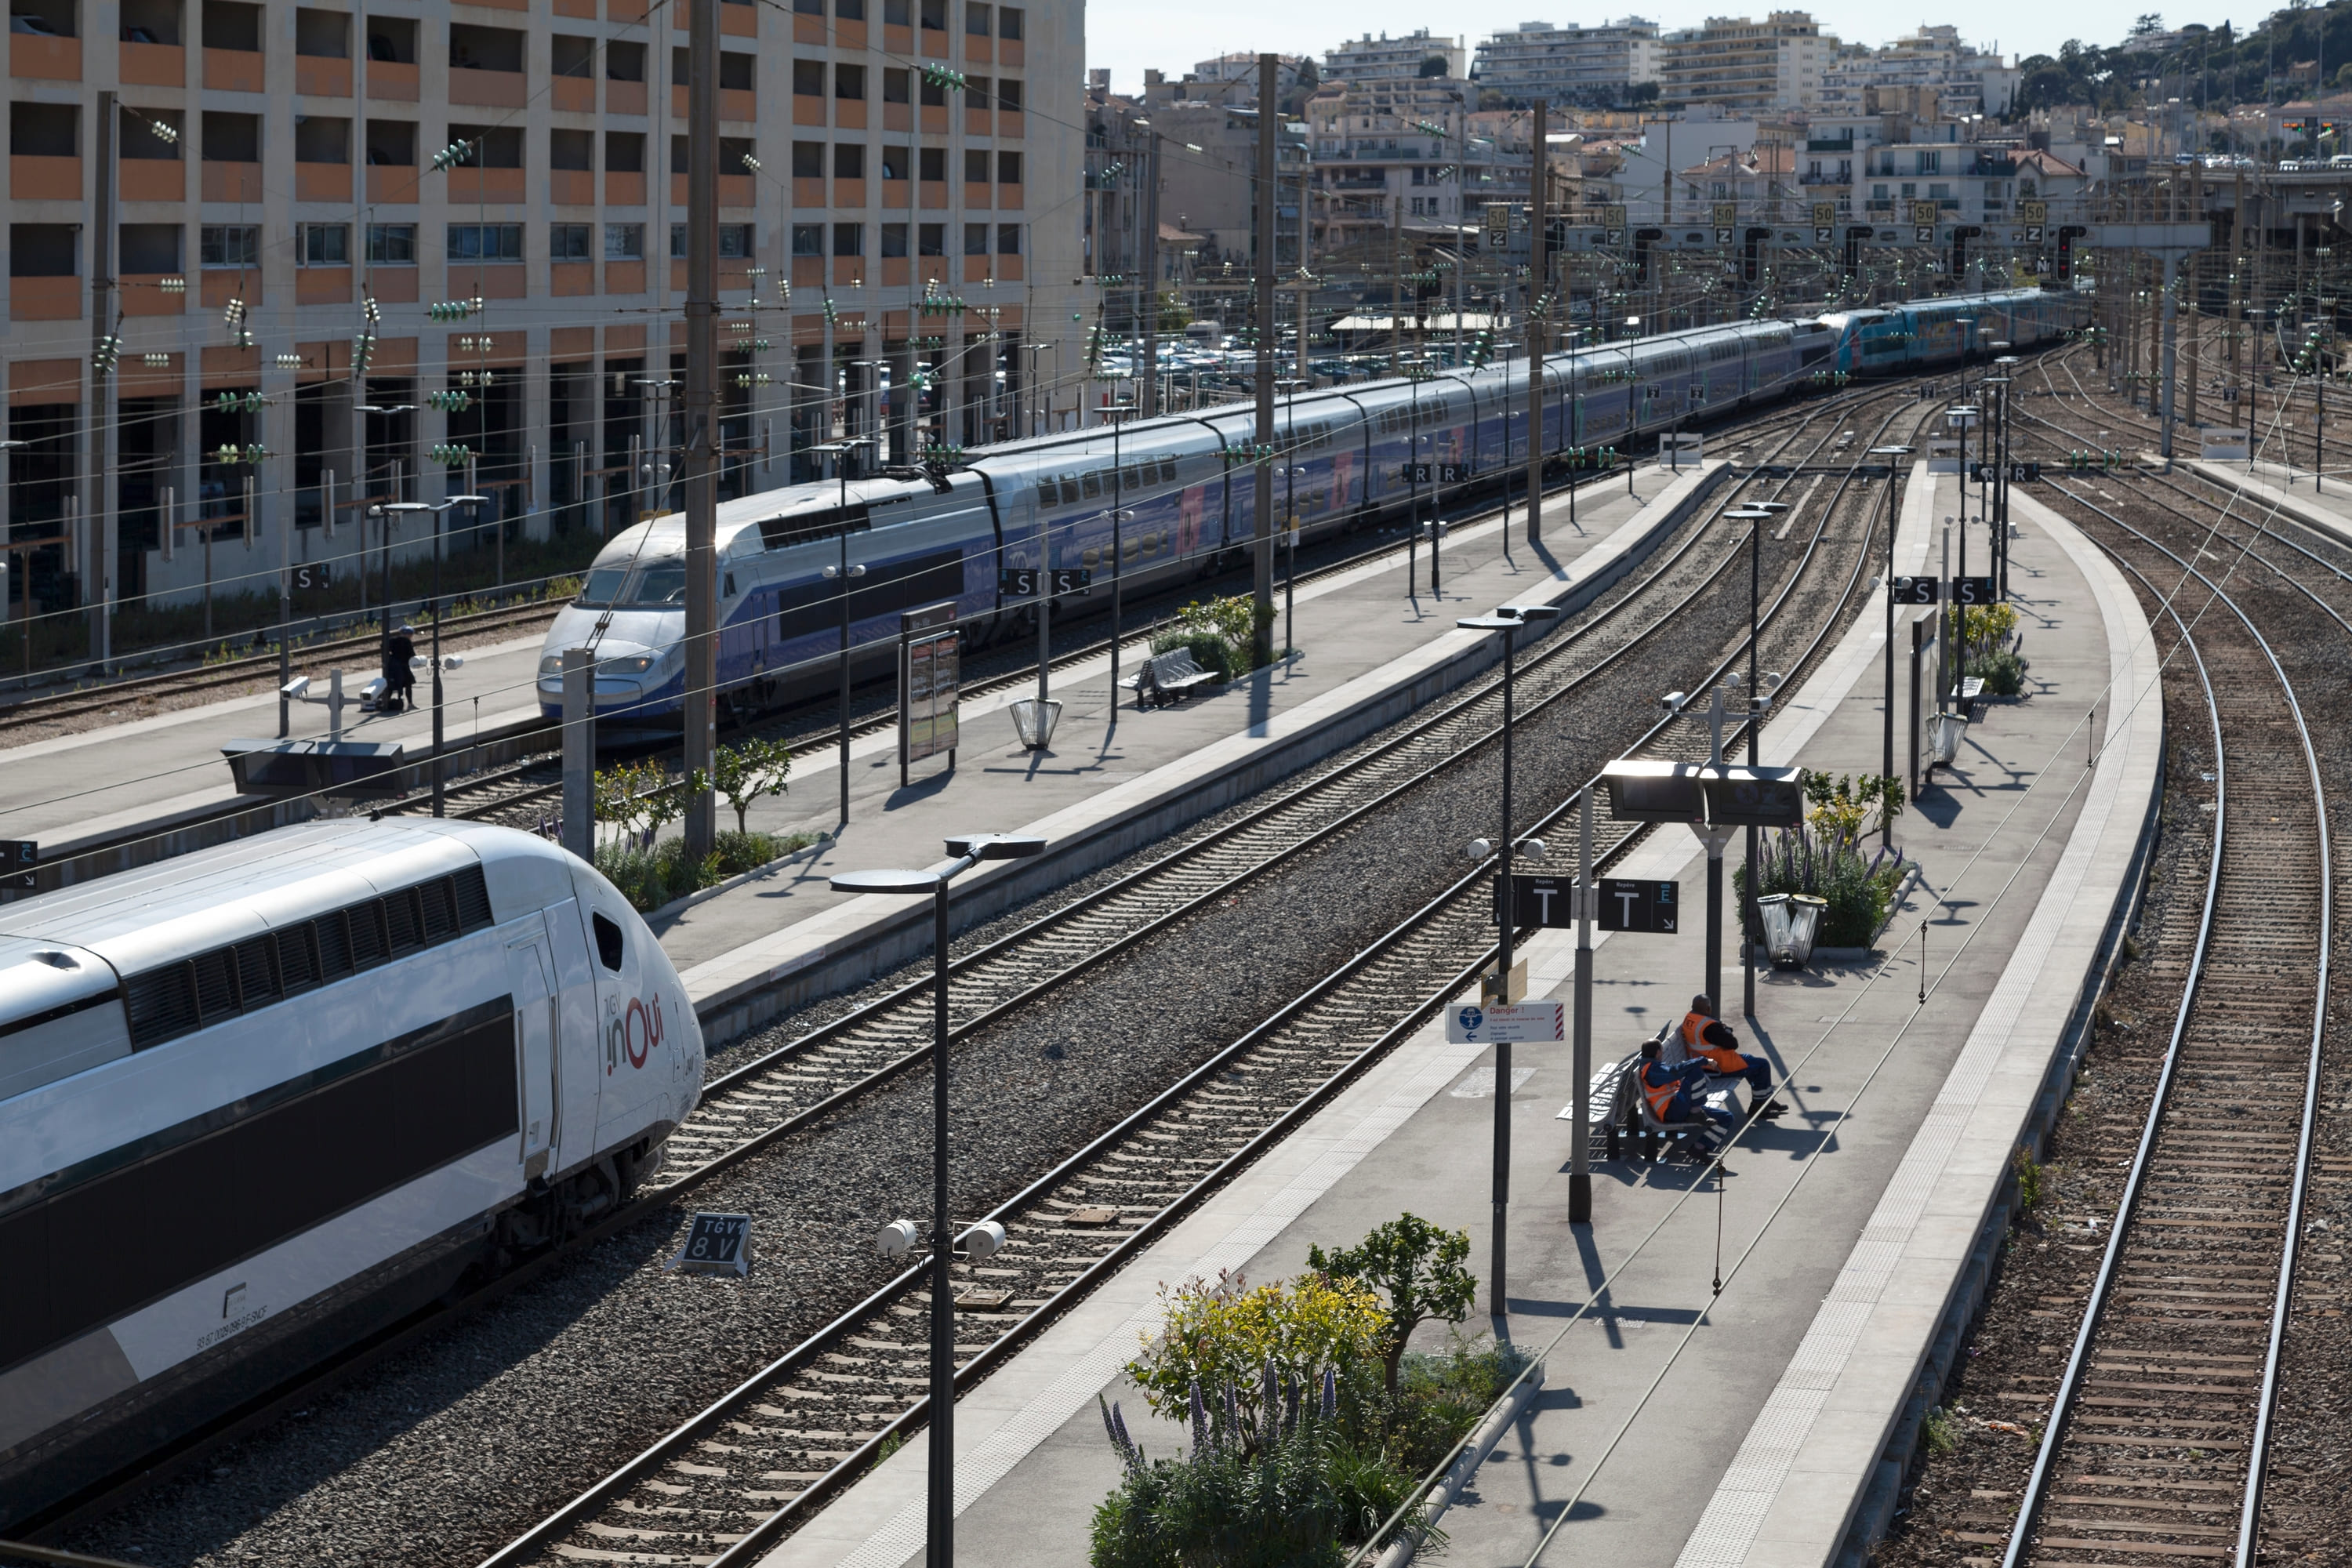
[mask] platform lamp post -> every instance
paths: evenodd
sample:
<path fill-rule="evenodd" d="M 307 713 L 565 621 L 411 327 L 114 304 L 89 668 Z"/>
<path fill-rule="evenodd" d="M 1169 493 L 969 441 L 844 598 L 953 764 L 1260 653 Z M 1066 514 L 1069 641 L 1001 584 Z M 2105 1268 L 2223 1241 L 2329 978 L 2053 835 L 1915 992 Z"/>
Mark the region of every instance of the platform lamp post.
<path fill-rule="evenodd" d="M 2010 548 L 2010 447 L 2011 396 L 2008 387 L 2014 383 L 2022 359 L 2013 354 L 2003 354 L 1994 360 L 2004 379 L 1995 431 L 1995 465 L 1997 594 L 2001 600 L 2007 599 Z M 2003 351 L 2013 345 L 2004 342 L 1990 346 Z"/>
<path fill-rule="evenodd" d="M 472 494 L 451 496 L 430 507 L 435 520 L 430 658 L 432 693 L 431 815 L 437 818 L 446 816 L 444 746 L 444 673 L 462 667 L 462 655 L 444 657 L 441 651 L 442 610 L 441 569 L 443 552 L 443 516 L 450 510 L 461 504 L 470 507 L 469 519 L 478 521 L 478 508 L 487 501 L 487 497 Z"/>
<path fill-rule="evenodd" d="M 1705 994 L 1720 1007 L 1721 947 L 1723 930 L 1723 852 L 1732 827 L 1709 819 L 1693 821 L 1688 825 L 1707 853 L 1707 902 L 1704 981 Z M 1710 731 L 1710 754 L 1707 767 L 1721 776 L 1726 766 L 1722 742 L 1724 729 L 1732 713 L 1726 700 L 1727 689 L 1739 689 L 1743 683 L 1736 671 L 1714 687 L 1704 716 Z M 1767 672 L 1745 705 L 1750 719 L 1760 718 L 1781 680 L 1780 674 Z M 1662 697 L 1659 704 L 1672 713 L 1684 713 L 1691 699 L 1678 690 Z"/>
<path fill-rule="evenodd" d="M 1890 499 L 1887 510 L 1885 568 L 1884 575 L 1885 649 L 1884 702 L 1884 751 L 1882 776 L 1892 777 L 1895 762 L 1895 607 L 1893 587 L 1898 510 L 1891 502 L 1895 462 L 1913 450 L 1908 446 L 1894 445 L 1870 448 L 1869 455 L 1887 458 Z M 1892 824 L 1890 814 L 1882 812 L 1882 845 L 1891 845 Z"/>
<path fill-rule="evenodd" d="M 837 536 L 839 562 L 823 568 L 822 577 L 835 584 L 834 596 L 837 612 L 838 647 L 837 740 L 839 776 L 839 823 L 845 826 L 850 817 L 851 757 L 851 644 L 850 583 L 866 574 L 863 563 L 852 564 L 847 556 L 848 528 L 846 490 L 849 460 L 857 449 L 877 445 L 874 437 L 848 437 L 811 447 L 806 450 L 835 457 L 840 493 L 841 526 Z"/>
<path fill-rule="evenodd" d="M 1727 510 L 1722 515 L 1726 520 L 1748 521 L 1750 532 L 1750 585 L 1747 649 L 1747 682 L 1753 691 L 1758 679 L 1761 523 L 1773 516 L 1775 508 L 1758 504 Z M 1746 892 L 1742 900 L 1743 1014 L 1752 1019 L 1755 1008 L 1755 967 L 1752 945 L 1747 940 L 1748 914 L 1757 896 L 1759 839 L 1756 828 L 1751 825 L 1745 829 Z M 1748 737 L 1749 766 L 1760 765 L 1760 725 L 1750 724 Z M 1721 998 L 1709 993 L 1719 1007 Z"/>
<path fill-rule="evenodd" d="M 983 861 L 1034 857 L 1047 847 L 1044 837 L 983 834 L 948 837 L 945 842 L 949 861 L 929 869 L 878 869 L 843 872 L 829 879 L 833 890 L 855 894 L 929 894 L 933 900 L 934 973 L 933 1217 L 929 1316 L 929 1435 L 927 1568 L 950 1568 L 953 1559 L 954 1500 L 952 1429 L 954 1394 L 953 1223 L 950 1205 L 949 1132 L 950 955 L 949 894 L 952 879 Z M 899 1256 L 912 1245 L 914 1226 L 904 1220 L 883 1231 L 885 1256 Z"/>
<path fill-rule="evenodd" d="M 1987 479 L 1979 491 L 1979 515 L 1988 527 L 1987 565 L 1998 590 L 2003 531 L 1999 519 L 2000 482 L 1997 432 L 2001 422 L 2010 382 L 2008 377 L 1989 374 L 1979 379 L 1979 388 L 1990 389 L 1990 401 L 1979 398 L 1981 412 L 1979 439 L 1979 460 L 1988 468 Z"/>
<path fill-rule="evenodd" d="M 1139 405 L 1133 399 L 1107 403 L 1100 411 L 1113 427 L 1112 506 L 1108 514 L 1111 524 L 1111 549 L 1110 570 L 1112 593 L 1109 661 L 1110 688 L 1115 700 L 1119 681 L 1122 611 L 1123 523 L 1132 515 L 1124 505 L 1121 437 L 1126 417 L 1137 413 Z M 1112 723 L 1116 722 L 1117 703 L 1111 703 Z"/>
<path fill-rule="evenodd" d="M 1496 887 L 1496 917 L 1500 931 L 1496 1001 L 1506 1004 L 1517 1001 L 1512 986 L 1516 908 L 1512 862 L 1521 852 L 1512 828 L 1515 720 L 1514 672 L 1516 635 L 1531 622 L 1549 621 L 1561 614 L 1559 606 L 1548 604 L 1502 605 L 1492 615 L 1460 618 L 1456 623 L 1459 629 L 1502 634 L 1504 711 L 1502 733 L 1500 868 Z M 1507 1316 L 1507 1224 L 1510 1142 L 1509 1107 L 1512 1049 L 1507 1039 L 1495 1042 L 1496 1104 L 1493 1138 L 1493 1226 L 1490 1271 L 1490 1310 L 1496 1318 Z M 1481 862 L 1497 850 L 1483 838 L 1469 845 L 1471 856 Z M 1538 858 L 1544 850 L 1540 840 L 1529 839 L 1525 853 Z"/>
<path fill-rule="evenodd" d="M 394 500 L 374 510 L 383 517 L 383 552 L 381 583 L 383 620 L 380 647 L 388 651 L 395 619 L 393 608 L 392 580 L 394 533 L 400 517 L 436 513 L 436 509 L 432 503 Z M 436 558 L 437 554 L 437 520 L 436 516 Z"/>

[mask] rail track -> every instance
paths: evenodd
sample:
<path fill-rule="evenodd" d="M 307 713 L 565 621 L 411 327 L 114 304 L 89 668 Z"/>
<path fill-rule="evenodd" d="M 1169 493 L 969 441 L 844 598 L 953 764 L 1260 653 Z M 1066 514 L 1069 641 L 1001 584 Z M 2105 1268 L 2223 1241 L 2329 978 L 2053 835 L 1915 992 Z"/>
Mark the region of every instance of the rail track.
<path fill-rule="evenodd" d="M 1492 956 L 1494 936 L 1484 866 L 1471 872 L 993 1212 L 1012 1239 L 990 1264 L 958 1266 L 969 1311 L 959 1319 L 959 1388 L 985 1376 L 1064 1307 L 1139 1251 L 1198 1198 L 1290 1131 L 1354 1074 L 1405 1037 Z M 908 1395 L 925 1380 L 926 1266 L 904 1273 L 492 1556 L 493 1568 L 571 1561 L 748 1564 L 925 1416 L 925 1402 Z M 1262 809 L 957 963 L 951 1045 L 1346 828 L 1496 741 L 1499 696 L 1490 686 Z M 698 1115 L 672 1139 L 691 1179 L 810 1124 L 856 1095 L 929 1059 L 927 983 L 897 992 L 714 1082 Z M 1832 561 L 1831 525 L 1853 480 L 1851 472 L 1822 508 L 1797 563 L 1773 588 L 1766 626 L 1794 678 L 1812 663 L 1856 599 L 1870 557 L 1868 527 L 1855 531 L 1850 563 Z M 1659 615 L 1580 666 L 1576 660 L 1695 552 L 1696 533 L 1593 621 L 1543 649 L 1520 674 L 1523 724 L 1582 689 L 1717 584 L 1745 548 L 1696 566 L 1701 580 Z M 1630 751 L 1699 744 L 1697 719 L 1674 716 L 1649 725 Z M 1795 628 L 1783 632 L 1781 620 L 1816 570 L 1835 580 Z M 1601 847 L 1603 866 L 1622 855 L 1643 830 L 1630 829 Z M 1870 508 L 1892 502 L 1891 482 L 1866 497 Z M 1713 663 L 1709 682 L 1735 665 L 1738 651 Z M 1538 834 L 1569 807 L 1565 803 L 1527 830 Z"/>
<path fill-rule="evenodd" d="M 121 679 L 25 699 L 0 707 L 0 733 L 115 710 L 157 694 L 177 696 L 244 685 L 258 679 L 275 679 L 278 657 L 274 649 L 267 653 L 236 657 L 221 662 Z M 564 602 L 545 599 L 451 616 L 442 622 L 444 638 L 534 626 L 551 621 Z M 381 642 L 378 635 L 340 637 L 293 645 L 293 656 L 305 659 L 341 653 L 373 653 Z"/>
<path fill-rule="evenodd" d="M 480 771 L 445 784 L 445 813 L 450 816 L 532 828 L 561 796 L 560 757 L 550 752 Z M 1751 443 L 1797 430 L 1826 415 L 1842 414 L 1879 394 L 1864 390 L 1778 412 L 1759 421 L 1736 426 L 1725 433 Z M 815 755 L 839 744 L 838 726 L 811 728 L 808 706 L 753 719 L 736 733 L 788 740 L 796 750 Z M 1411 546 L 1402 539 L 1381 541 L 1297 574 L 1295 581 L 1305 585 L 1356 569 L 1378 559 L 1403 554 Z M 1034 679 L 1034 662 L 1016 658 L 998 671 L 966 680 L 961 688 L 966 699 L 1019 688 Z M 1094 637 L 1055 654 L 1051 664 L 1057 672 L 1102 655 L 1110 646 L 1108 637 Z M 1174 622 L 1171 613 L 1125 628 L 1121 642 L 1140 658 L 1150 637 Z M 853 740 L 887 731 L 896 723 L 890 709 L 876 706 L 868 718 L 851 722 Z M 1579 489 L 1606 489 L 1621 474 L 1607 472 L 1565 480 L 1546 492 L 1549 500 Z M 430 809 L 430 791 L 425 789 L 376 808 L 376 815 L 415 814 Z M 1171 600 L 1189 596 L 1197 590 L 1189 588 L 1167 595 Z M 664 745 L 655 754 L 669 756 L 676 747 Z"/>
<path fill-rule="evenodd" d="M 529 1260 L 459 1301 L 419 1314 L 335 1362 L 266 1394 L 203 1433 L 193 1434 L 135 1476 L 118 1478 L 26 1526 L 46 1536 L 102 1516 L 133 1493 L 231 1439 L 254 1431 L 334 1384 L 541 1277 L 584 1246 L 613 1235 L 762 1147 L 875 1091 L 926 1058 L 928 1037 L 917 1047 L 896 1008 L 863 1009 L 868 1037 L 853 1027 L 829 1026 L 711 1084 L 712 1113 L 683 1131 L 677 1146 L 677 1169 L 662 1173 L 634 1201 L 561 1247 Z M 1433 777 L 1450 743 L 1475 756 L 1490 732 L 1497 699 L 1492 689 L 1473 693 L 1413 731 L 1356 760 L 1368 779 L 1343 795 L 1331 777 L 1312 782 L 1265 808 L 1266 821 L 1234 824 L 1213 844 L 1165 857 L 1148 901 L 1137 879 L 1104 892 L 1127 898 L 1124 930 L 1104 914 L 1109 900 L 1055 913 L 1034 924 L 1024 948 L 998 944 L 959 960 L 958 995 L 976 996 L 970 964 L 982 959 L 1013 986 L 1025 968 L 1032 979 L 999 1002 L 1042 995 L 1053 973 L 1067 980 L 1150 935 L 1139 924 L 1163 931 L 1205 902 L 1212 886 L 1236 887 L 1301 852 L 1276 837 L 1269 814 L 1281 813 L 1292 836 L 1341 834 L 1377 798 L 1394 798 L 1410 789 L 1415 766 Z M 1916 405 L 1906 388 L 1870 390 L 1812 402 L 1781 418 L 1784 451 L 1811 424 L 1826 423 L 1811 452 L 1823 450 L 1860 408 L 1882 400 L 1896 405 L 1878 428 Z M 1588 616 L 1598 627 L 1673 571 L 1717 581 L 1746 553 L 1743 546 L 1712 561 L 1694 562 L 1696 530 L 1661 566 Z M 1853 479 L 1851 472 L 1825 499 L 1801 561 L 1816 566 L 1825 532 Z M 1606 646 L 1588 628 L 1559 640 L 1559 649 L 1590 653 L 1603 664 L 1618 660 L 1634 639 Z M 1552 655 L 1542 649 L 1522 670 L 1521 689 L 1540 697 L 1546 679 L 1565 689 L 1569 671 L 1547 679 L 1538 666 Z M 1772 612 L 1777 618 L 1806 574 L 1801 568 L 1780 592 Z M 960 1014 L 959 1037 L 982 1025 L 984 1006 Z M 1826 599 L 1843 605 L 1853 591 L 1851 579 Z M 1302 1047 L 1275 1043 L 1266 1061 Z M 1852 449 L 1859 464 L 1875 437 Z M 1859 579 L 1865 544 L 1849 577 Z M 723 1100 L 734 1126 L 715 1112 Z"/>
<path fill-rule="evenodd" d="M 2071 1354 L 2050 1388 L 2050 1415 L 2003 1558 L 2004 1568 L 2084 1563 L 2177 1564 L 2183 1556 L 2254 1564 L 2312 1149 L 2329 988 L 2334 882 L 2326 783 L 2294 681 L 2244 605 L 2223 587 L 2236 563 L 2211 569 L 2062 483 L 2050 487 L 2178 627 L 2205 692 L 2216 760 L 2214 841 L 2204 908 L 2165 1059 Z M 2352 638 L 2352 626 L 2308 589 L 2278 574 Z"/>

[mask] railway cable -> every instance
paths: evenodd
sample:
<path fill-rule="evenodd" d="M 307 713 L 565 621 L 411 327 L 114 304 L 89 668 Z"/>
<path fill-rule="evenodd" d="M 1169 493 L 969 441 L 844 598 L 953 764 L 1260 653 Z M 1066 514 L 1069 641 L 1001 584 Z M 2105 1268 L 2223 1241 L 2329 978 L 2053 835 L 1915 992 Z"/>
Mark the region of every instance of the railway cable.
<path fill-rule="evenodd" d="M 960 1329 L 959 1339 L 989 1338 L 959 1370 L 959 1386 L 969 1386 L 1082 1291 L 1143 1247 L 1196 1200 L 1286 1132 L 1370 1062 L 1402 1039 L 1490 959 L 1495 944 L 1480 867 L 1046 1176 L 994 1211 L 1014 1240 L 994 1261 L 1018 1271 L 1012 1306 L 1028 1309 L 1013 1321 Z M 919 1308 L 926 1269 L 910 1269 L 488 1560 L 502 1568 L 532 1561 L 575 1529 L 609 1546 L 626 1540 L 636 1551 L 670 1550 L 685 1540 L 725 1546 L 719 1564 L 748 1564 L 821 1500 L 924 1417 L 918 1401 L 887 1420 L 856 1408 L 857 1389 L 836 1389 L 834 1408 L 816 1404 L 831 1384 L 801 1375 L 811 1369 L 871 1368 L 877 1376 L 920 1360 L 920 1335 L 900 1333 L 898 1317 Z M 843 1426 L 847 1441 L 830 1444 L 823 1474 L 730 1544 L 710 1539 L 714 1528 L 732 1536 L 742 1508 L 669 1464 L 722 1426 L 743 1435 L 786 1409 L 796 1426 Z M 1865 535 L 1819 634 L 1789 664 L 1793 671 L 1811 666 L 1853 602 L 1871 555 Z M 1698 720 L 1685 714 L 1654 721 L 1631 750 L 1694 743 Z M 1774 627 L 1805 580 L 1801 573 L 1778 592 L 1767 624 Z M 1395 1018 L 1400 995 L 1417 999 L 1368 1048 L 1359 1046 L 1368 1025 Z M 1643 836 L 1633 827 L 1601 852 L 1601 865 L 1619 858 Z M 1106 1237 L 1087 1218 L 1116 1198 Z M 1835 508 L 1826 508 L 1806 557 L 1817 553 Z M 1738 664 L 1738 650 L 1713 664 L 1710 682 Z M 1557 820 L 1565 805 L 1527 830 L 1537 834 Z M 1150 1151 L 1141 1170 L 1129 1150 Z M 630 1495 L 644 1481 L 651 1499 Z"/>
<path fill-rule="evenodd" d="M 625 1216 L 616 1215 L 574 1238 L 572 1245 L 530 1259 L 460 1302 L 398 1325 L 367 1347 L 351 1365 L 373 1364 L 420 1336 L 447 1326 L 457 1314 L 503 1297 L 561 1261 L 562 1257 L 645 1216 L 646 1205 L 635 1205 Z M 253 1430 L 296 1400 L 314 1397 L 320 1385 L 342 1373 L 331 1369 L 239 1412 L 236 1420 L 207 1435 L 199 1435 L 169 1462 L 184 1464 L 189 1457 L 217 1446 L 219 1439 L 229 1433 Z M 78 1500 L 74 1507 L 51 1516 L 50 1527 L 103 1513 L 116 1500 L 112 1492 L 98 1490 Z M 1815 407 L 1811 420 L 1834 413 L 1842 425 L 1848 410 Z M 1910 397 L 1900 396 L 1902 408 L 1916 406 Z M 1834 438 L 1835 425 L 1823 439 Z M 676 1196 L 675 1187 L 666 1195 Z"/>

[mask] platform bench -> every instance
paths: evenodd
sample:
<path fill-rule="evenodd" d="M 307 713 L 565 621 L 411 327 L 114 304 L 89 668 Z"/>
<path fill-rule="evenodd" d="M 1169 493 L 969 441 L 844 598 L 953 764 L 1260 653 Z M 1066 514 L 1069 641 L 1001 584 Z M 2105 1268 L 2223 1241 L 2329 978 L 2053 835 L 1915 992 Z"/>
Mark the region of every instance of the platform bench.
<path fill-rule="evenodd" d="M 1215 673 L 1200 668 L 1188 648 L 1180 648 L 1151 658 L 1139 673 L 1121 681 L 1121 685 L 1137 692 L 1139 709 L 1181 700 L 1193 689 L 1217 680 Z"/>

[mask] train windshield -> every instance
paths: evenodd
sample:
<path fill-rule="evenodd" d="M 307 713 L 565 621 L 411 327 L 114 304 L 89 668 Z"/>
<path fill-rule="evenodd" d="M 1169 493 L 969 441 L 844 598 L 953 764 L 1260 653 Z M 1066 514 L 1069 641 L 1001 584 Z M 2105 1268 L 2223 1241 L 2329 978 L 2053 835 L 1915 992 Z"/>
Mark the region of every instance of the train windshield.
<path fill-rule="evenodd" d="M 686 573 L 682 562 L 656 561 L 635 567 L 603 567 L 591 570 L 575 605 L 589 608 L 683 606 Z"/>

